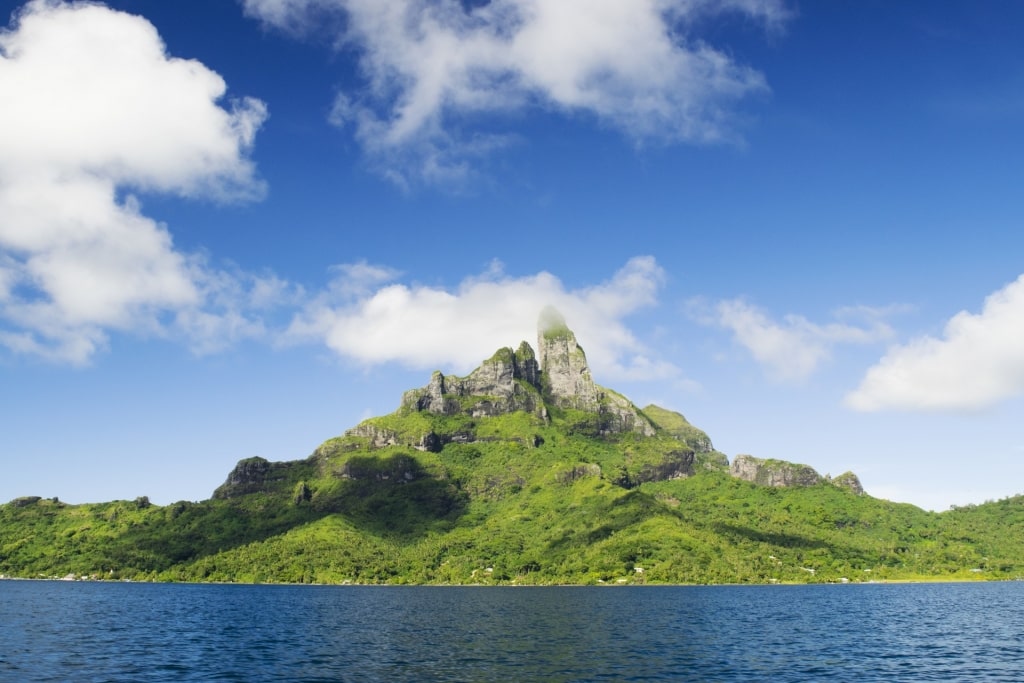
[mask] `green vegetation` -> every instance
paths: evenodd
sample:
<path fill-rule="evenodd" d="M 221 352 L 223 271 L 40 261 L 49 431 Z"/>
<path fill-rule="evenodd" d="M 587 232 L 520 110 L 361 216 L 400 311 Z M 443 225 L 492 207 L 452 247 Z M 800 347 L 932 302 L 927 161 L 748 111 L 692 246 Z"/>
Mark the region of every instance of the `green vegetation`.
<path fill-rule="evenodd" d="M 418 402 L 427 390 L 412 391 L 396 413 L 367 420 L 340 437 L 329 439 L 304 460 L 274 464 L 258 457 L 241 460 L 209 500 L 158 506 L 146 499 L 71 506 L 54 499 L 25 497 L 0 506 L 0 576 L 228 582 L 506 584 L 855 582 L 889 580 L 1013 579 L 1024 577 L 1024 496 L 938 514 L 865 496 L 851 472 L 829 481 L 809 469 L 800 486 L 770 487 L 731 477 L 725 456 L 713 450 L 709 437 L 679 414 L 650 405 L 638 414 L 657 428 L 651 437 L 623 426 L 613 407 L 631 404 L 607 389 L 591 411 L 546 404 L 534 381 L 516 375 L 493 396 L 448 392 L 428 411 Z M 516 351 L 501 348 L 491 361 L 522 367 L 534 354 L 525 343 Z M 564 324 L 554 311 L 544 334 L 558 334 Z M 798 467 L 781 461 L 761 461 L 763 469 Z"/>
<path fill-rule="evenodd" d="M 539 317 L 538 328 L 541 336 L 545 339 L 549 340 L 568 339 L 574 336 L 561 313 L 549 305 L 542 310 Z"/>
<path fill-rule="evenodd" d="M 826 482 L 811 487 L 769 488 L 734 479 L 719 468 L 694 466 L 692 447 L 666 430 L 649 439 L 631 433 L 597 438 L 587 424 L 595 415 L 571 410 L 553 410 L 550 422 L 520 411 L 483 419 L 410 412 L 375 419 L 369 423 L 418 443 L 425 434 L 464 435 L 465 441 L 448 440 L 436 453 L 402 444 L 373 448 L 365 437 L 347 436 L 328 441 L 306 460 L 286 464 L 244 459 L 211 501 L 155 506 L 144 498 L 91 505 L 67 505 L 51 499 L 22 498 L 0 506 L 0 575 L 29 577 L 74 575 L 108 579 L 336 583 L 678 583 L 797 582 L 950 579 L 1012 579 L 1024 575 L 1024 497 L 936 514 L 854 493 Z M 661 424 L 667 417 L 647 408 Z"/>

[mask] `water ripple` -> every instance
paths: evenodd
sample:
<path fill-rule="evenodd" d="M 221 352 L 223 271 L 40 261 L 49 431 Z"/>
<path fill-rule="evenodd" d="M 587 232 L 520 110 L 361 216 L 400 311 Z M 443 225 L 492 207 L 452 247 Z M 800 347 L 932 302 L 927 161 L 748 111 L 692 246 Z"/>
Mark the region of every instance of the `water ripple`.
<path fill-rule="evenodd" d="M 555 683 L 586 681 L 800 682 L 811 681 L 1024 681 L 1024 584 L 849 585 L 839 586 L 576 588 L 415 588 L 166 585 L 0 581 L 0 681 L 103 681 L 108 683 L 203 681 L 397 682 L 408 681 L 549 681 Z"/>

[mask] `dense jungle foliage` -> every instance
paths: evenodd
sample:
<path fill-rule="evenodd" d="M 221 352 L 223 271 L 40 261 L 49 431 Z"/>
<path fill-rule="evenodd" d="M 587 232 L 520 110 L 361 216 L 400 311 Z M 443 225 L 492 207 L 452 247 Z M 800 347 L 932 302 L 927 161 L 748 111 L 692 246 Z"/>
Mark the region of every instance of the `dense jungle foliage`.
<path fill-rule="evenodd" d="M 242 461 L 210 500 L 157 506 L 141 499 L 71 506 L 55 499 L 21 498 L 0 506 L 0 574 L 9 577 L 64 577 L 166 581 L 337 583 L 518 584 L 818 582 L 905 580 L 1016 579 L 1024 577 L 1024 496 L 938 513 L 868 497 L 829 482 L 807 487 L 763 487 L 731 477 L 723 455 L 710 450 L 710 440 L 680 415 L 649 406 L 644 412 L 659 426 L 658 435 L 602 434 L 592 413 L 552 408 L 546 415 L 517 411 L 498 416 L 438 415 L 406 410 L 365 422 L 362 430 L 326 442 L 306 460 L 274 464 L 255 457 Z"/>

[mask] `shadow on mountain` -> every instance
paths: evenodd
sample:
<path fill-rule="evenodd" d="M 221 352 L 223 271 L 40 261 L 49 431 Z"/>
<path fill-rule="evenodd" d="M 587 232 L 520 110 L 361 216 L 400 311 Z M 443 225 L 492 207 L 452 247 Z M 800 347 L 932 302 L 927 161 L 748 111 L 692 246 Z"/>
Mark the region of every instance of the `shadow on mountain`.
<path fill-rule="evenodd" d="M 449 482 L 431 477 L 413 457 L 399 454 L 385 457 L 368 456 L 351 458 L 336 478 L 317 480 L 312 488 L 303 481 L 278 481 L 272 490 L 265 490 L 195 503 L 181 502 L 165 506 L 163 517 L 156 517 L 128 531 L 107 546 L 107 559 L 112 567 L 136 567 L 145 571 L 160 571 L 238 547 L 266 540 L 332 515 L 340 515 L 361 531 L 401 543 L 411 543 L 431 531 L 444 531 L 452 527 L 465 510 L 467 497 Z"/>
<path fill-rule="evenodd" d="M 587 514 L 566 522 L 564 531 L 547 543 L 548 549 L 555 552 L 562 552 L 575 548 L 585 548 L 608 539 L 616 534 L 632 529 L 659 514 L 677 514 L 667 511 L 649 494 L 634 489 L 624 495 L 604 501 L 597 505 L 591 500 Z"/>
<path fill-rule="evenodd" d="M 820 540 L 811 539 L 798 535 L 763 531 L 753 528 L 724 523 L 715 523 L 713 527 L 715 532 L 725 537 L 768 544 L 776 547 L 787 548 L 814 549 L 831 549 L 832 545 Z"/>
<path fill-rule="evenodd" d="M 464 513 L 469 498 L 451 482 L 431 476 L 414 457 L 404 454 L 393 454 L 386 456 L 355 456 L 348 459 L 340 472 L 341 478 L 333 489 L 313 496 L 311 503 L 315 509 L 344 516 L 359 528 L 375 535 L 400 541 L 411 542 L 431 531 L 448 531 Z"/>

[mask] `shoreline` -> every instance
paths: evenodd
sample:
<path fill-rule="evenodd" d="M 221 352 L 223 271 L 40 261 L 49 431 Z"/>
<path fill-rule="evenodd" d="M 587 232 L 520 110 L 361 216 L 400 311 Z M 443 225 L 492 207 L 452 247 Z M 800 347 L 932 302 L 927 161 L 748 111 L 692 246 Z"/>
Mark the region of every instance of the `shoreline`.
<path fill-rule="evenodd" d="M 692 587 L 697 588 L 740 587 L 846 586 L 1008 583 L 1024 581 L 1024 578 L 947 578 L 941 577 L 929 578 L 873 580 L 869 581 L 775 582 L 753 583 L 669 583 L 649 582 L 619 583 L 615 582 L 595 583 L 546 583 L 527 584 L 505 583 L 359 583 L 353 582 L 331 583 L 247 582 L 221 581 L 164 581 L 160 580 L 48 577 L 23 577 L 0 575 L 0 581 L 25 582 L 120 584 L 218 586 L 329 587 L 345 588 L 349 587 L 412 588 L 648 588 Z"/>

